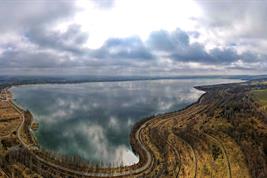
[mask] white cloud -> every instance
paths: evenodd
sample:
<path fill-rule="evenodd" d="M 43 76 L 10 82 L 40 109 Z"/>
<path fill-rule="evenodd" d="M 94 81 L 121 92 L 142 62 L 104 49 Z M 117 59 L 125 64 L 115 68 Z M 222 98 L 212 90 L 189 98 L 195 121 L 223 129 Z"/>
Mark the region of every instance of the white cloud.
<path fill-rule="evenodd" d="M 106 39 L 113 37 L 118 37 L 123 38 L 134 35 L 138 35 L 144 40 L 147 38 L 151 31 L 156 30 L 164 29 L 172 31 L 179 27 L 186 29 L 193 29 L 194 24 L 195 22 L 191 19 L 202 15 L 201 10 L 195 2 L 191 0 L 184 1 L 170 0 L 160 0 L 156 1 L 152 0 L 116 0 L 111 8 L 105 9 L 95 7 L 93 2 L 82 0 L 78 2 L 78 6 L 84 9 L 84 10 L 77 14 L 74 21 L 81 24 L 84 30 L 90 32 L 90 40 L 88 41 L 88 45 L 95 48 L 100 47 Z"/>
<path fill-rule="evenodd" d="M 230 74 L 264 74 L 266 70 L 266 56 L 267 34 L 266 11 L 267 3 L 263 1 L 209 1 L 145 0 L 106 0 L 102 1 L 90 0 L 80 0 L 68 2 L 64 1 L 49 2 L 44 0 L 39 0 L 33 3 L 15 0 L 1 3 L 0 12 L 0 74 L 37 75 L 55 75 L 60 74 L 77 75 L 191 75 L 223 74 L 226 72 Z M 161 36 L 154 33 L 162 32 Z"/>

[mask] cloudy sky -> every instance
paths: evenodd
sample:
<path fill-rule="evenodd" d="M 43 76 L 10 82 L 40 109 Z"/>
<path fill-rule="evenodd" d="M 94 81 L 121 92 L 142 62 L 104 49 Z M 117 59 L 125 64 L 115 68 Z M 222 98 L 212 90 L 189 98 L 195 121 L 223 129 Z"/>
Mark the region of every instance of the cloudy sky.
<path fill-rule="evenodd" d="M 267 68 L 267 1 L 262 0 L 234 0 L 215 0 L 184 1 L 172 0 L 51 0 L 0 0 L 0 74 L 35 75 L 160 75 L 164 76 L 173 75 L 242 74 L 264 74 Z"/>

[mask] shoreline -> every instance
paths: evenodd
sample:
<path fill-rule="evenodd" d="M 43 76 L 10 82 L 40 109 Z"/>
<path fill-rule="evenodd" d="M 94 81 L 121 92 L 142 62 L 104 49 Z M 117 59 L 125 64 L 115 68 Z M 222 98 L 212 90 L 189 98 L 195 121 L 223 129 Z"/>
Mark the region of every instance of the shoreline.
<path fill-rule="evenodd" d="M 139 158 L 138 162 L 131 165 L 123 166 L 123 168 L 130 169 L 133 167 L 141 168 L 143 168 L 145 163 L 149 160 L 144 159 L 143 155 L 144 155 L 143 151 L 140 150 L 140 148 L 136 148 L 135 149 L 136 145 L 132 145 L 131 141 L 130 143 L 131 147 L 132 150 L 136 150 L 136 152 L 132 152 Z M 13 96 L 10 102 L 16 107 L 20 110 L 24 112 L 26 111 L 24 107 L 21 108 L 20 105 L 19 105 L 14 101 Z M 108 169 L 117 169 L 122 167 L 120 166 L 116 166 L 118 167 L 100 167 L 101 170 L 102 168 L 104 172 Z M 134 137 L 133 135 L 133 139 L 137 140 L 139 139 L 135 139 L 139 137 L 139 136 L 136 137 L 137 132 L 138 132 L 140 128 L 138 128 L 135 133 L 130 132 L 132 133 L 131 134 L 135 135 Z M 28 147 L 28 145 L 21 140 L 21 142 L 26 150 Z M 22 123 L 19 128 L 18 130 L 19 130 L 23 127 L 24 121 L 26 119 L 23 119 Z M 39 149 L 39 145 L 37 140 L 37 145 L 32 149 Z M 10 88 L 9 86 L 7 90 L 11 92 L 12 93 L 10 90 L 11 86 Z M 80 173 L 73 170 L 73 172 L 75 172 L 78 174 Z M 148 152 L 146 151 L 145 155 L 148 155 Z M 124 173 L 126 175 L 131 173 Z M 144 123 L 139 127 L 143 127 L 141 126 L 146 123 Z M 31 123 L 31 125 L 34 120 L 34 117 L 33 120 Z M 148 166 L 150 166 L 150 163 L 148 163 Z M 86 175 L 87 174 L 80 174 L 82 175 Z M 103 173 L 98 173 L 101 174 L 105 174 Z M 28 109 L 27 111 L 28 111 L 31 113 Z M 19 135 L 20 135 L 19 131 L 18 134 Z M 31 136 L 32 136 L 35 138 L 32 134 Z M 89 165 L 87 166 L 91 166 L 93 165 Z M 89 174 L 87 175 L 89 176 L 91 175 Z M 55 167 L 57 166 L 55 165 L 54 165 Z M 62 169 L 64 169 L 63 166 Z M 30 148 L 29 151 L 31 150 Z M 151 157 L 150 155 L 149 157 Z M 135 169 L 137 168 L 133 168 Z M 101 175 L 100 177 L 102 177 Z M 115 177 L 117 177 L 116 175 Z M 29 129 L 29 126 L 28 127 Z"/>
<path fill-rule="evenodd" d="M 202 164 L 198 159 L 201 149 L 201 152 L 215 144 L 217 145 L 216 149 L 220 150 L 223 155 L 222 161 L 218 163 L 223 168 L 219 175 L 228 175 L 229 178 L 233 175 L 248 175 L 251 167 L 247 166 L 243 167 L 246 163 L 242 155 L 242 151 L 238 150 L 239 147 L 230 147 L 231 139 L 223 142 L 223 139 L 228 139 L 229 135 L 225 137 L 223 132 L 214 130 L 210 125 L 205 126 L 205 123 L 213 122 L 215 127 L 219 126 L 225 122 L 235 122 L 235 120 L 229 120 L 230 115 L 225 111 L 215 117 L 212 116 L 218 112 L 215 110 L 221 110 L 228 109 L 224 105 L 231 104 L 232 100 L 240 103 L 240 107 L 252 106 L 253 102 L 247 96 L 247 92 L 253 88 L 259 88 L 258 84 L 252 85 L 246 82 L 231 84 L 222 84 L 206 86 L 197 86 L 194 88 L 205 91 L 196 101 L 187 106 L 175 111 L 150 116 L 139 121 L 134 124 L 129 135 L 131 148 L 134 154 L 139 157 L 138 163 L 129 166 L 111 167 L 104 167 L 101 165 L 94 167 L 86 163 L 81 162 L 77 165 L 73 163 L 59 159 L 53 155 L 46 153 L 27 145 L 20 149 L 18 153 L 11 154 L 11 158 L 28 166 L 33 170 L 41 173 L 41 175 L 57 175 L 56 172 L 65 175 L 61 177 L 69 176 L 78 177 L 121 177 L 152 177 L 166 174 L 177 177 L 179 175 L 194 175 L 201 174 L 198 167 Z M 209 146 L 207 147 L 194 147 L 194 142 L 200 142 L 195 138 L 204 139 Z M 228 151 L 235 148 L 235 154 L 241 162 L 243 166 L 238 166 L 239 162 L 233 161 L 233 152 Z M 253 111 L 242 109 L 247 117 L 257 113 L 257 109 Z M 190 163 L 185 163 L 189 168 L 181 172 L 181 166 L 187 159 Z M 42 168 L 45 164 L 52 172 L 47 174 Z M 22 126 L 25 122 L 25 117 L 18 130 L 18 137 L 22 131 Z M 38 163 L 33 166 L 24 160 L 31 160 Z M 241 169 L 232 170 L 232 165 Z M 261 120 L 263 115 L 256 115 Z M 17 157 L 18 154 L 26 155 L 22 157 Z M 164 152 L 168 149 L 167 156 Z M 267 89 L 267 85 L 261 87 Z M 190 154 L 186 156 L 185 151 Z M 170 169 L 172 172 L 165 172 Z M 221 103 L 225 103 L 222 108 Z M 207 149 L 207 153 L 212 153 Z M 164 167 L 165 163 L 169 167 Z M 197 126 L 199 122 L 201 127 Z M 234 171 L 239 171 L 239 173 L 233 172 Z M 242 122 L 246 122 L 243 118 Z"/>
<path fill-rule="evenodd" d="M 135 163 L 130 165 L 123 165 L 123 167 L 129 167 L 142 165 L 143 160 L 141 160 L 140 155 L 142 155 L 137 152 L 141 152 L 139 150 L 135 148 L 135 140 L 134 135 L 136 134 L 136 130 L 137 130 L 145 124 L 156 117 L 170 114 L 174 114 L 185 110 L 190 107 L 199 102 L 202 97 L 206 94 L 206 92 L 202 94 L 201 94 L 197 101 L 195 101 L 192 103 L 178 110 L 175 110 L 170 112 L 155 114 L 142 119 L 138 121 L 132 126 L 129 136 L 129 145 L 131 146 L 130 148 L 134 155 L 138 158 L 138 162 Z M 12 94 L 13 97 L 13 92 L 11 91 L 12 87 L 28 86 L 30 85 L 34 86 L 45 85 L 69 85 L 67 84 L 73 85 L 78 84 L 80 83 L 63 83 L 65 84 L 57 83 L 47 83 L 43 84 L 27 84 L 17 85 L 13 85 L 7 88 Z M 30 112 L 33 117 L 33 120 L 31 124 L 35 121 L 34 116 L 31 111 L 17 103 L 12 96 L 12 104 L 13 104 L 21 110 L 25 112 L 26 110 Z M 37 144 L 37 147 L 40 148 L 40 146 L 37 139 L 35 139 Z M 192 87 L 198 90 L 200 90 L 198 88 L 194 87 Z M 33 137 L 36 138 L 32 132 L 31 131 Z M 69 156 L 64 154 L 61 156 Z M 114 168 L 118 168 L 116 167 L 111 167 Z M 121 81 L 117 81 L 115 82 L 119 82 Z M 80 84 L 85 84 L 83 83 L 82 83 Z M 87 160 L 86 160 L 84 161 L 89 161 Z"/>
<path fill-rule="evenodd" d="M 195 101 L 190 104 L 187 105 L 180 109 L 168 112 L 155 114 L 152 115 L 144 118 L 134 123 L 131 129 L 129 136 L 129 140 L 128 144 L 131 146 L 130 149 L 134 155 L 138 158 L 138 162 L 134 163 L 135 164 L 123 165 L 124 167 L 131 166 L 139 165 L 140 163 L 140 156 L 134 147 L 133 135 L 135 135 L 134 129 L 135 130 L 136 130 L 140 127 L 147 122 L 148 122 L 156 117 L 163 116 L 171 114 L 173 114 L 181 112 L 187 109 L 200 102 L 200 101 L 206 94 L 208 92 L 201 88 L 202 86 L 194 86 L 193 88 L 198 89 L 196 90 L 204 91 L 204 93 L 200 95 L 200 97 Z M 31 84 L 13 85 L 8 87 L 7 89 L 13 94 L 14 93 L 10 90 L 14 87 L 27 86 L 33 86 L 52 85 L 69 85 L 67 84 L 73 85 L 78 84 L 80 83 L 62 83 L 64 84 L 58 83 L 42 83 L 40 84 Z M 36 120 L 35 117 L 37 117 L 33 115 L 32 112 L 23 106 L 17 103 L 15 99 L 12 96 L 12 103 L 17 106 L 20 110 L 27 111 L 29 111 L 33 117 L 33 120 L 31 124 L 35 122 L 37 122 L 39 124 Z M 210 87 L 219 86 L 228 85 L 228 83 L 221 83 L 223 84 L 218 84 L 203 86 L 205 87 Z M 38 141 L 33 133 L 32 128 L 31 131 L 33 138 L 35 138 L 36 141 L 38 145 L 36 146 L 40 147 Z M 58 153 L 59 155 L 64 156 L 69 156 L 67 155 Z M 91 160 L 87 160 L 81 157 L 85 161 L 89 161 Z M 87 83 L 92 83 L 90 82 L 84 82 Z M 121 82 L 119 81 L 114 81 L 117 82 Z M 244 83 L 242 82 L 237 82 L 240 83 Z M 172 80 L 174 79 L 170 79 L 168 80 Z M 83 82 L 80 84 L 84 84 Z M 116 168 L 118 167 L 114 167 L 112 168 Z M 109 81 L 108 81 L 106 82 L 111 82 Z"/>

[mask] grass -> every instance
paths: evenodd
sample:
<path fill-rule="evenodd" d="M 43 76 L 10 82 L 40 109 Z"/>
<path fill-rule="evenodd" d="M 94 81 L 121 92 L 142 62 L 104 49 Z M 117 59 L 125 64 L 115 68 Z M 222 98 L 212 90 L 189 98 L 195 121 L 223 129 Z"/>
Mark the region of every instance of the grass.
<path fill-rule="evenodd" d="M 267 85 L 267 81 L 256 81 L 252 82 L 252 84 L 259 85 Z"/>
<path fill-rule="evenodd" d="M 260 90 L 252 90 L 251 93 L 255 100 L 259 102 L 259 104 L 261 104 L 263 106 L 267 106 L 267 89 L 264 89 Z"/>

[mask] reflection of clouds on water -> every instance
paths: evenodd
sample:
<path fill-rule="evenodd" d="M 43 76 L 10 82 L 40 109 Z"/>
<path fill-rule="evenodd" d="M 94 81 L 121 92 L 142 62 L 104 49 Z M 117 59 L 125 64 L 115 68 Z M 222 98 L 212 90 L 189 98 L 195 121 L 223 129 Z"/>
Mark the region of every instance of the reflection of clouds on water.
<path fill-rule="evenodd" d="M 130 149 L 123 145 L 118 147 L 115 150 L 115 159 L 114 159 L 116 163 L 123 163 L 123 165 L 131 165 L 138 162 L 139 161 L 138 157 L 136 157 Z"/>
<path fill-rule="evenodd" d="M 119 164 L 117 163 L 122 163 L 128 165 L 133 164 L 138 162 L 138 158 L 124 145 L 118 145 L 115 147 L 111 144 L 108 141 L 105 134 L 104 130 L 101 126 L 97 125 L 90 125 L 86 127 L 83 127 L 83 128 L 88 139 L 91 145 L 94 149 L 96 158 L 106 163 L 111 163 L 113 162 Z M 123 125 L 117 125 L 117 127 L 123 127 Z"/>
<path fill-rule="evenodd" d="M 127 126 L 130 127 L 134 125 L 134 123 L 131 118 L 128 118 L 127 122 Z"/>
<path fill-rule="evenodd" d="M 115 131 L 118 131 L 122 125 L 121 125 L 119 120 L 116 118 L 112 116 L 112 118 L 111 116 L 108 122 L 108 126 Z"/>
<path fill-rule="evenodd" d="M 107 145 L 108 145 L 106 137 L 105 137 L 103 128 L 98 125 L 84 125 L 79 128 L 78 128 L 84 135 L 88 140 L 89 141 L 91 146 L 92 146 L 95 153 L 95 157 L 97 157 L 101 160 L 107 160 L 105 159 L 109 156 L 108 151 Z"/>
<path fill-rule="evenodd" d="M 196 85 L 202 85 L 216 83 L 226 83 L 231 80 L 219 80 L 204 79 L 200 80 L 170 80 L 148 81 L 116 82 L 104 82 L 69 85 L 49 85 L 27 86 L 12 88 L 18 103 L 32 111 L 40 123 L 40 127 L 37 132 L 36 135 L 41 146 L 47 149 L 65 154 L 77 154 L 86 159 L 96 162 L 102 161 L 107 164 L 115 162 L 117 164 L 121 163 L 129 165 L 138 161 L 138 159 L 132 152 L 129 143 L 129 135 L 132 127 L 138 120 L 156 113 L 162 113 L 177 110 L 197 100 L 203 92 L 192 88 Z"/>
<path fill-rule="evenodd" d="M 121 162 L 125 165 L 130 165 L 138 162 L 139 159 L 133 154 L 129 148 L 124 145 L 120 145 L 114 146 L 108 141 L 104 128 L 99 125 L 88 123 L 86 124 L 82 124 L 78 126 L 74 126 L 72 130 L 63 131 L 62 136 L 65 137 L 71 138 L 71 143 L 72 149 L 76 150 L 77 153 L 83 157 L 89 160 L 93 158 L 94 160 L 98 160 L 103 162 L 106 164 L 113 163 L 119 165 Z M 78 137 L 82 137 L 88 142 L 86 143 L 90 145 L 90 151 L 85 147 L 81 147 L 81 143 L 78 143 L 82 140 L 77 140 Z M 123 127 L 123 125 L 118 125 L 118 127 Z M 65 150 L 61 150 L 62 153 Z M 92 152 L 94 153 L 92 156 Z"/>
<path fill-rule="evenodd" d="M 186 92 L 184 92 L 180 94 L 180 93 L 176 95 L 178 100 L 185 102 L 189 102 L 187 101 L 193 102 L 197 100 L 204 92 L 193 88 L 190 89 Z"/>
<path fill-rule="evenodd" d="M 159 101 L 158 103 L 158 107 L 160 111 L 165 111 L 170 109 L 174 104 L 175 103 L 171 102 L 167 101 L 168 102 L 163 101 Z"/>

